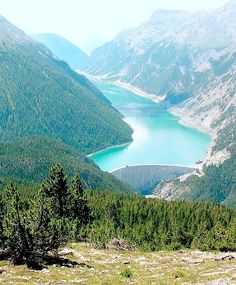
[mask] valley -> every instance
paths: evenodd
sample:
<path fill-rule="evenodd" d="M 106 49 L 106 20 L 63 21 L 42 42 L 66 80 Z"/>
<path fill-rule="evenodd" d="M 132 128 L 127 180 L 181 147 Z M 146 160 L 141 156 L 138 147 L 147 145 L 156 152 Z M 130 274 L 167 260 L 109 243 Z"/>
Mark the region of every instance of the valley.
<path fill-rule="evenodd" d="M 148 2 L 141 0 L 129 6 L 133 0 L 108 1 L 111 6 L 95 1 L 54 1 L 32 1 L 22 0 L 19 6 L 4 0 L 0 17 L 0 284 L 13 285 L 61 285 L 65 284 L 102 285 L 132 284 L 137 285 L 186 284 L 205 285 L 236 285 L 236 31 L 236 0 L 232 0 L 210 9 L 209 1 L 202 1 L 206 10 L 187 9 L 176 3 L 161 0 L 151 8 Z M 102 43 L 90 53 L 82 48 L 96 41 Z M 139 8 L 143 15 L 142 22 L 138 15 Z M 150 7 L 149 16 L 143 17 Z M 129 16 L 125 24 L 125 13 Z"/>
<path fill-rule="evenodd" d="M 197 200 L 207 200 L 232 206 L 236 206 L 235 191 L 236 184 L 235 175 L 235 164 L 236 142 L 235 138 L 236 112 L 235 80 L 236 68 L 236 52 L 235 48 L 236 38 L 235 32 L 236 28 L 236 0 L 231 0 L 221 7 L 210 10 L 192 11 L 157 9 L 148 20 L 136 27 L 125 30 L 117 34 L 115 38 L 93 51 L 82 69 L 84 73 L 126 86 L 150 97 L 154 95 L 171 113 L 180 117 L 181 124 L 194 127 L 210 134 L 212 139 L 202 163 L 199 166 L 199 170 L 190 175 L 164 183 L 155 189 L 156 198 L 172 200 L 180 199 Z M 201 144 L 195 149 L 194 153 L 201 149 Z M 126 151 L 130 149 L 126 146 Z"/>
<path fill-rule="evenodd" d="M 132 142 L 128 145 L 115 147 L 93 154 L 91 157 L 99 166 L 102 170 L 111 171 L 122 167 L 136 165 L 157 165 L 165 164 L 170 165 L 193 166 L 198 161 L 203 159 L 207 151 L 207 147 L 210 142 L 210 136 L 188 127 L 179 124 L 179 118 L 174 116 L 159 105 L 151 100 L 140 96 L 129 90 L 116 86 L 115 84 L 96 81 L 96 85 L 110 101 L 115 108 L 124 116 L 124 121 L 130 125 L 133 130 Z"/>

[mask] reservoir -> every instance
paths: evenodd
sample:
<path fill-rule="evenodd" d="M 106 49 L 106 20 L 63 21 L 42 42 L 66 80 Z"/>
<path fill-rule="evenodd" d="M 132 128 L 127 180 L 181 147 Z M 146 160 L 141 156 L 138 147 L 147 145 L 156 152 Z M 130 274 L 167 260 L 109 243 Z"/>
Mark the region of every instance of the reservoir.
<path fill-rule="evenodd" d="M 122 167 L 142 164 L 146 165 L 165 164 L 188 166 L 192 166 L 198 161 L 203 159 L 207 151 L 207 147 L 211 140 L 210 136 L 195 129 L 181 125 L 178 118 L 162 108 L 156 103 L 146 98 L 140 96 L 131 91 L 111 83 L 99 82 L 94 82 L 97 86 L 109 100 L 112 104 L 124 117 L 124 121 L 128 123 L 133 128 L 133 142 L 128 145 L 111 148 L 100 152 L 91 156 L 94 162 L 104 171 L 111 171 Z"/>

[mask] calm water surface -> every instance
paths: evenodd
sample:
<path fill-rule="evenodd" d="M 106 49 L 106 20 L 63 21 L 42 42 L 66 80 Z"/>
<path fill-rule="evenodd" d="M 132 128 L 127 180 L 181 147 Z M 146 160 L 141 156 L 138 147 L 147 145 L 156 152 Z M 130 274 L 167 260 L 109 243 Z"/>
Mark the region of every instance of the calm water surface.
<path fill-rule="evenodd" d="M 155 103 L 145 98 L 141 97 L 130 91 L 110 83 L 98 82 L 94 82 L 98 87 L 110 101 L 115 108 L 124 115 L 124 120 L 131 126 L 134 131 L 133 136 L 133 141 L 129 146 L 117 147 L 103 151 L 91 157 L 99 166 L 102 170 L 109 171 L 129 165 L 148 164 L 171 164 L 187 166 L 191 166 L 197 161 L 203 159 L 206 153 L 208 144 L 210 143 L 210 136 L 191 128 L 186 127 L 178 123 L 178 118 L 166 111 L 162 109 Z"/>

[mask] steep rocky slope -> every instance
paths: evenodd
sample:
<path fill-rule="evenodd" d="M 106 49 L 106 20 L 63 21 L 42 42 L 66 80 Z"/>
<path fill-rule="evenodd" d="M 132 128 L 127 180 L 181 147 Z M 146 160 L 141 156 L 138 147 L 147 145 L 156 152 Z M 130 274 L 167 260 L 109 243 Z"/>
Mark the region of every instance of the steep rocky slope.
<path fill-rule="evenodd" d="M 122 32 L 112 41 L 94 51 L 85 67 L 85 71 L 94 75 L 113 80 L 120 80 L 138 87 L 147 92 L 158 95 L 165 95 L 169 92 L 186 93 L 191 93 L 195 91 L 197 86 L 196 83 L 201 79 L 201 75 L 208 67 L 210 59 L 219 57 L 224 48 L 236 43 L 236 2 L 233 0 L 222 8 L 216 10 L 195 12 L 156 10 L 148 21 L 137 28 Z"/>
<path fill-rule="evenodd" d="M 227 127 L 233 128 L 235 121 L 236 93 L 236 49 L 228 51 L 217 60 L 211 60 L 210 69 L 205 73 L 205 77 L 200 87 L 194 96 L 182 103 L 172 108 L 172 111 L 181 116 L 183 122 L 194 125 L 195 127 L 199 127 L 213 134 L 215 139 L 212 145 L 212 151 L 225 151 L 226 149 L 232 149 L 233 144 L 235 144 L 233 137 L 233 132 L 229 138 L 227 143 L 219 145 L 219 142 L 226 139 L 219 136 L 221 135 L 215 136 Z M 218 143 L 218 147 L 214 147 L 216 140 Z M 214 154 L 211 151 L 209 158 Z"/>
<path fill-rule="evenodd" d="M 213 139 L 206 157 L 199 171 L 192 175 L 170 182 L 164 183 L 159 187 L 156 188 L 155 193 L 159 198 L 176 199 L 212 200 L 218 202 L 229 205 L 236 206 L 236 111 L 236 52 L 232 51 L 223 56 L 218 60 L 212 62 L 212 67 L 208 74 L 207 84 L 199 90 L 198 95 L 193 97 L 171 110 L 181 116 L 183 123 L 191 124 L 196 127 L 200 127 L 212 133 Z"/>

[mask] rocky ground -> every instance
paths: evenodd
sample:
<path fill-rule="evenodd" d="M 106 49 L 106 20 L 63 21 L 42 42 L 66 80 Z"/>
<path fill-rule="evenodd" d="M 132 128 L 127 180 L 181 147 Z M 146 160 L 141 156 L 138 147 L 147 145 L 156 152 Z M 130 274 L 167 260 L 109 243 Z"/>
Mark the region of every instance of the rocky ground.
<path fill-rule="evenodd" d="M 109 249 L 111 250 L 104 250 L 96 249 L 85 244 L 72 244 L 65 248 L 61 251 L 61 255 L 78 263 L 73 267 L 68 267 L 50 266 L 40 271 L 33 271 L 26 268 L 26 266 L 19 266 L 15 267 L 8 262 L 4 261 L 0 261 L 0 284 L 8 285 L 13 284 L 21 285 L 34 284 L 64 284 L 69 285 L 80 284 L 97 285 L 95 284 L 106 285 L 129 284 L 147 285 L 162 284 L 198 284 L 219 285 L 224 284 L 231 285 L 236 284 L 236 253 L 227 253 L 203 252 L 190 250 L 149 252 L 144 252 L 136 250 L 130 251 Z"/>

